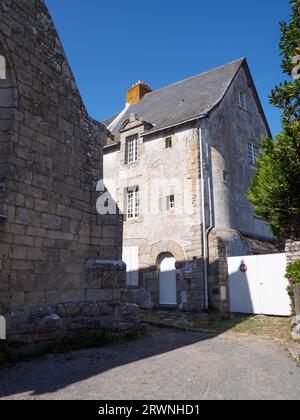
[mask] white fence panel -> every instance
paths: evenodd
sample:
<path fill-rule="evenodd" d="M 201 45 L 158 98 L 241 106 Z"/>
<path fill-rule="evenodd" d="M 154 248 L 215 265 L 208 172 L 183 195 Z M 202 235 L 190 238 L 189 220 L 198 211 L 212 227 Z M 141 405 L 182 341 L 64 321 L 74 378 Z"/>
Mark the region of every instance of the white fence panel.
<path fill-rule="evenodd" d="M 287 291 L 288 282 L 285 278 L 286 266 L 286 258 L 285 254 L 270 254 L 272 255 L 252 256 L 238 257 L 228 258 L 229 280 L 230 311 L 236 313 L 259 314 L 283 316 L 289 316 L 291 313 L 290 300 Z"/>

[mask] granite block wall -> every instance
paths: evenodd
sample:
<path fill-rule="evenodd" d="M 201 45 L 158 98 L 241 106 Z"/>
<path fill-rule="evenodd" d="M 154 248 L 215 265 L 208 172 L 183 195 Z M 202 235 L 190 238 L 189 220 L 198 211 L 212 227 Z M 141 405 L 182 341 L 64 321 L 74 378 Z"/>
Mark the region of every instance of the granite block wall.
<path fill-rule="evenodd" d="M 96 213 L 96 202 L 99 196 L 96 190 L 97 182 L 102 179 L 103 161 L 103 146 L 107 136 L 105 127 L 90 118 L 83 103 L 62 46 L 46 6 L 42 0 L 0 0 L 0 55 L 5 63 L 5 76 L 0 78 L 0 314 L 7 316 L 8 336 L 12 338 L 19 324 L 59 313 L 73 317 L 86 315 L 92 303 L 99 304 L 99 316 L 104 315 L 113 321 L 119 317 L 125 285 L 125 267 L 121 260 L 122 250 L 122 218 L 118 216 L 102 216 Z M 94 305 L 93 316 L 98 315 Z"/>

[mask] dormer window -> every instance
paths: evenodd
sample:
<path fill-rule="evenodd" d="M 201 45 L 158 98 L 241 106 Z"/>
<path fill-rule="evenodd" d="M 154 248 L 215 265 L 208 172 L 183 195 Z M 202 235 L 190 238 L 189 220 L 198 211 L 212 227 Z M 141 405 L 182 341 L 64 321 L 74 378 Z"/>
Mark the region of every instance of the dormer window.
<path fill-rule="evenodd" d="M 165 140 L 165 148 L 168 149 L 172 148 L 173 144 L 172 143 L 172 137 L 167 137 Z"/>
<path fill-rule="evenodd" d="M 136 135 L 137 136 L 132 136 L 126 139 L 126 157 L 127 163 L 132 163 L 137 161 L 138 159 L 138 136 Z"/>
<path fill-rule="evenodd" d="M 247 110 L 246 95 L 244 91 L 240 90 L 238 92 L 239 105 L 241 109 L 242 108 L 244 111 L 248 111 Z"/>

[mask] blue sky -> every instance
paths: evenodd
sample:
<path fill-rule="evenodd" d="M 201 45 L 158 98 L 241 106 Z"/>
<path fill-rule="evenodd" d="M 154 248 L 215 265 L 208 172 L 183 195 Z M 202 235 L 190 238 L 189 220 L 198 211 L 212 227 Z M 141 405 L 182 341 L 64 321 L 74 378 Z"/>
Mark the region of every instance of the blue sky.
<path fill-rule="evenodd" d="M 288 0 L 253 0 L 249 3 L 238 0 L 217 0 L 213 1 L 193 0 L 46 0 L 62 41 L 82 95 L 89 112 L 96 119 L 100 120 L 120 112 L 125 104 L 125 93 L 137 79 L 141 79 L 149 83 L 155 89 L 226 63 L 242 56 L 246 56 L 249 64 L 273 134 L 281 130 L 280 119 L 281 112 L 269 104 L 268 96 L 272 88 L 284 78 L 280 70 L 279 43 L 279 21 L 289 19 L 290 7 Z"/>

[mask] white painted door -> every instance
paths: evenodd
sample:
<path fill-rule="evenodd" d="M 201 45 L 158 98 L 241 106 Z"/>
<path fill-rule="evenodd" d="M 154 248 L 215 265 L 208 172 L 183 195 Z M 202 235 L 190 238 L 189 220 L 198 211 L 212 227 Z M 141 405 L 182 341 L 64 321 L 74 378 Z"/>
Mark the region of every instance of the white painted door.
<path fill-rule="evenodd" d="M 124 247 L 123 250 L 123 255 L 122 259 L 126 264 L 127 268 L 127 272 L 126 281 L 127 286 L 138 286 L 139 282 L 139 249 L 136 245 L 131 247 Z"/>
<path fill-rule="evenodd" d="M 288 316 L 291 314 L 290 301 L 287 291 L 288 282 L 285 278 L 286 266 L 286 258 L 285 254 L 271 254 L 273 255 L 251 256 L 228 258 L 229 280 L 230 306 L 230 311 L 234 313 L 263 314 L 267 315 Z"/>
<path fill-rule="evenodd" d="M 170 256 L 167 256 L 162 259 L 160 266 L 160 279 L 159 283 L 160 283 L 159 287 L 160 295 L 160 305 L 177 305 L 177 298 L 176 275 L 176 261 L 174 257 Z"/>

